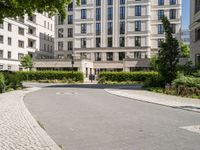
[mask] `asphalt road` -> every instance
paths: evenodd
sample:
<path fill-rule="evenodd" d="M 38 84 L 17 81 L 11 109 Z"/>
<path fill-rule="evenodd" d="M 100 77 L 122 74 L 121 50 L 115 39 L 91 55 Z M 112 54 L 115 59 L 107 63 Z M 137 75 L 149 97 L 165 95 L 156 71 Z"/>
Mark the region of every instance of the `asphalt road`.
<path fill-rule="evenodd" d="M 115 96 L 107 93 L 101 88 L 84 86 L 76 85 L 78 86 L 61 87 L 63 86 L 47 87 L 26 96 L 24 102 L 34 117 L 44 125 L 47 132 L 55 141 L 59 145 L 63 145 L 65 150 L 200 150 L 200 134 L 188 131 L 180 128 L 181 127 L 195 125 L 200 125 L 200 113 L 191 112 L 152 104 Z"/>

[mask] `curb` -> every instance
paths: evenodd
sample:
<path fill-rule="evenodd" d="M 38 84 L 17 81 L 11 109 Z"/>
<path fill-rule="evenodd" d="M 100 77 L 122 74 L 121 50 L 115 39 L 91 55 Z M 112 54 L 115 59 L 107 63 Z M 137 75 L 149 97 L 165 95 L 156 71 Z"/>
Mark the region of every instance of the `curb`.
<path fill-rule="evenodd" d="M 112 95 L 118 96 L 124 98 L 128 98 L 128 99 L 137 101 L 144 102 L 157 105 L 168 107 L 178 109 L 189 111 L 196 112 L 196 113 L 200 113 L 200 106 L 191 105 L 189 104 L 187 105 L 183 103 L 179 102 L 174 102 L 178 105 L 173 105 L 156 102 L 152 99 L 153 100 L 147 100 L 147 99 L 136 96 L 133 96 L 133 94 L 130 96 L 128 96 L 124 91 L 123 94 L 119 94 L 118 91 L 110 89 L 105 89 L 103 90 Z M 192 109 L 192 107 L 195 108 L 196 106 L 196 109 Z"/>

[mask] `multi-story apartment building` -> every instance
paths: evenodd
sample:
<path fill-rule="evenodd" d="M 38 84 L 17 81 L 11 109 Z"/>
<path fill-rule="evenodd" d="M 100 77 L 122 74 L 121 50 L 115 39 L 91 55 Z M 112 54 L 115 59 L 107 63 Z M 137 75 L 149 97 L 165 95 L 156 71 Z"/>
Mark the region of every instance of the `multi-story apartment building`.
<path fill-rule="evenodd" d="M 147 59 L 158 52 L 160 44 L 165 39 L 164 31 L 161 19 L 165 14 L 170 20 L 173 31 L 176 37 L 180 40 L 181 18 L 181 0 L 81 0 L 81 6 L 77 6 L 75 2 L 66 9 L 68 15 L 63 23 L 60 17 L 56 17 L 55 53 L 55 57 L 59 59 L 69 58 L 72 53 L 77 58 L 86 58 L 92 60 L 94 64 L 94 69 L 99 70 L 104 70 L 129 71 L 136 70 L 139 68 L 148 68 L 148 64 Z"/>
<path fill-rule="evenodd" d="M 190 45 L 191 53 L 190 51 L 191 60 L 192 60 L 194 65 L 198 68 L 200 68 L 200 48 L 199 50 L 200 44 L 200 0 L 191 0 L 190 3 L 190 23 L 191 21 L 190 28 Z"/>
<path fill-rule="evenodd" d="M 29 16 L 25 15 L 24 18 L 20 17 L 16 20 L 8 18 L 5 18 L 3 23 L 1 24 L 0 25 L 0 70 L 18 70 L 23 68 L 21 67 L 20 66 L 20 59 L 23 55 L 28 54 L 32 55 L 35 58 L 53 58 L 54 40 L 54 17 L 50 17 L 46 14 L 35 13 L 33 16 Z"/>

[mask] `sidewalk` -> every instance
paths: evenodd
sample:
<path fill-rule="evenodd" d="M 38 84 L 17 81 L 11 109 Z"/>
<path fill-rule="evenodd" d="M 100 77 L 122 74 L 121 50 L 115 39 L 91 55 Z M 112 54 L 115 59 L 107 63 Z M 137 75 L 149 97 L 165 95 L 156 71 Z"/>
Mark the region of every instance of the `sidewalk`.
<path fill-rule="evenodd" d="M 29 88 L 31 89 L 27 89 L 20 91 L 15 91 L 3 94 L 0 94 L 0 150 L 59 150 L 59 148 L 56 144 L 46 133 L 38 124 L 34 118 L 31 115 L 25 106 L 23 102 L 23 98 L 27 93 L 35 91 L 39 89 L 40 88 Z"/>
<path fill-rule="evenodd" d="M 172 96 L 163 94 L 155 93 L 143 90 L 134 90 L 114 89 L 105 89 L 108 93 L 128 98 L 135 99 L 135 100 L 147 102 L 156 104 L 161 105 L 167 106 L 175 108 L 183 109 L 193 111 L 200 112 L 200 99 L 183 98 L 183 97 Z"/>

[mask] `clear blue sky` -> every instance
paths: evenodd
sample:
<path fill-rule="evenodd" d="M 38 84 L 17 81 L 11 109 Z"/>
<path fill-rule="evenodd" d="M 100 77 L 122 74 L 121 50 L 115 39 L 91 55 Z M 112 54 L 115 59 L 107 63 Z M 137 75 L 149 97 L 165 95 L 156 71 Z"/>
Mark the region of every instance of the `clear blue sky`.
<path fill-rule="evenodd" d="M 183 4 L 182 11 L 182 29 L 188 29 L 189 27 L 188 28 L 190 20 L 189 17 L 190 19 L 190 0 L 182 0 L 182 6 Z"/>

